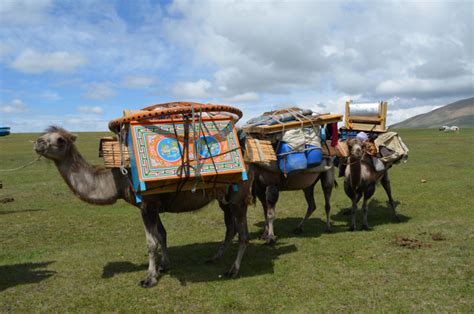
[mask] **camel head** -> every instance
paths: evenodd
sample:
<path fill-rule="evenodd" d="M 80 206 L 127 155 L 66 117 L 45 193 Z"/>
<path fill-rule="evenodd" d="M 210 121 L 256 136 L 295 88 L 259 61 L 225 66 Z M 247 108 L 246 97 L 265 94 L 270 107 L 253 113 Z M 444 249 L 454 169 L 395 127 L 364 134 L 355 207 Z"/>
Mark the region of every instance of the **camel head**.
<path fill-rule="evenodd" d="M 364 151 L 364 145 L 362 141 L 358 138 L 352 138 L 348 140 L 347 143 L 349 150 L 350 156 L 357 159 L 362 159 Z"/>
<path fill-rule="evenodd" d="M 61 161 L 65 159 L 70 153 L 76 139 L 76 136 L 68 132 L 62 128 L 56 126 L 52 126 L 47 129 L 44 134 L 37 139 L 34 144 L 34 149 L 36 153 L 46 158 L 51 159 L 57 161 Z"/>

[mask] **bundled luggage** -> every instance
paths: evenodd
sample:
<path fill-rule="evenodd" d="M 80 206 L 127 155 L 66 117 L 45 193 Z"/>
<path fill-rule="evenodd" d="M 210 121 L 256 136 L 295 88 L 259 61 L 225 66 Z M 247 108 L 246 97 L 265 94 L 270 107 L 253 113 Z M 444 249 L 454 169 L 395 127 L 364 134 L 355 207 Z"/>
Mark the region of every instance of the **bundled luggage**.
<path fill-rule="evenodd" d="M 311 109 L 288 108 L 265 113 L 250 120 L 244 125 L 243 130 L 247 136 L 246 149 L 247 147 L 247 156 L 252 156 L 246 160 L 254 163 L 267 164 L 275 160 L 273 156 L 275 155 L 279 171 L 286 175 L 298 171 L 304 171 L 313 169 L 324 163 L 324 156 L 329 150 L 327 147 L 324 152 L 322 147 L 327 146 L 326 142 L 325 129 L 320 126 L 332 123 L 336 123 L 342 120 L 342 115 L 328 114 L 315 114 Z M 262 153 L 254 153 L 256 140 L 261 145 L 262 141 L 269 152 L 269 145 L 273 148 L 271 153 L 263 156 L 259 159 L 252 158 Z"/>

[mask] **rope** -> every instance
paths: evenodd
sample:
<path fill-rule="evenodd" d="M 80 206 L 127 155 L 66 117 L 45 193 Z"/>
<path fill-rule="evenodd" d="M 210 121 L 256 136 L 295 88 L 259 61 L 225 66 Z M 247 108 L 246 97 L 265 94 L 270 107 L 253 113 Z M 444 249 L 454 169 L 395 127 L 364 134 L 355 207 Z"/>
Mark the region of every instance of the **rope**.
<path fill-rule="evenodd" d="M 39 161 L 39 159 L 43 156 L 38 156 L 35 160 L 31 161 L 26 164 L 16 168 L 8 169 L 0 169 L 0 172 L 7 172 L 19 170 L 28 166 L 38 161 Z"/>
<path fill-rule="evenodd" d="M 125 125 L 121 124 L 120 125 L 120 130 L 118 134 L 119 143 L 120 155 L 121 160 L 120 165 L 120 170 L 123 175 L 126 176 L 128 175 L 128 171 L 125 166 L 125 162 L 123 152 L 123 137 Z"/>

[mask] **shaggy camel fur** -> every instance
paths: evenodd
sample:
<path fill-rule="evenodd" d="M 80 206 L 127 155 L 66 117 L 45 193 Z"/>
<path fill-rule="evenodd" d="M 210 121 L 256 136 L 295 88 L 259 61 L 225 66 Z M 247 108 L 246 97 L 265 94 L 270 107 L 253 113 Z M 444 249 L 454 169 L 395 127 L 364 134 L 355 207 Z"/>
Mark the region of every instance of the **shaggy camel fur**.
<path fill-rule="evenodd" d="M 118 168 L 108 169 L 97 168 L 88 164 L 78 151 L 74 144 L 76 137 L 60 127 L 52 127 L 47 129 L 45 134 L 37 139 L 34 146 L 35 151 L 46 158 L 53 160 L 62 177 L 74 194 L 87 203 L 103 205 L 115 203 L 120 198 L 140 209 L 145 228 L 149 257 L 149 265 L 147 275 L 139 284 L 143 287 L 151 287 L 157 283 L 159 275 L 169 269 L 170 265 L 167 249 L 166 232 L 158 213 L 167 212 L 178 213 L 200 209 L 216 198 L 224 214 L 226 229 L 225 238 L 211 261 L 217 261 L 221 259 L 237 232 L 239 236 L 239 248 L 236 259 L 225 275 L 229 277 L 234 277 L 238 276 L 243 255 L 249 239 L 247 224 L 247 207 L 250 196 L 251 176 L 248 181 L 239 184 L 237 193 L 231 188 L 218 190 L 217 193 L 194 193 L 187 191 L 177 193 L 167 193 L 143 196 L 143 203 L 136 204 L 128 175 L 123 175 Z M 161 261 L 157 267 L 157 247 L 159 243 L 161 250 Z"/>
<path fill-rule="evenodd" d="M 350 154 L 345 172 L 345 176 L 344 187 L 346 195 L 352 200 L 351 215 L 351 222 L 349 230 L 353 232 L 356 228 L 355 214 L 359 200 L 363 197 L 363 202 L 362 206 L 363 212 L 363 222 L 362 229 L 369 230 L 368 219 L 368 201 L 373 195 L 375 191 L 376 183 L 380 181 L 388 197 L 392 212 L 393 220 L 399 221 L 395 208 L 395 204 L 391 192 L 391 186 L 387 169 L 382 171 L 377 172 L 374 168 L 370 156 L 365 153 L 364 143 L 359 138 L 353 138 L 347 141 Z"/>

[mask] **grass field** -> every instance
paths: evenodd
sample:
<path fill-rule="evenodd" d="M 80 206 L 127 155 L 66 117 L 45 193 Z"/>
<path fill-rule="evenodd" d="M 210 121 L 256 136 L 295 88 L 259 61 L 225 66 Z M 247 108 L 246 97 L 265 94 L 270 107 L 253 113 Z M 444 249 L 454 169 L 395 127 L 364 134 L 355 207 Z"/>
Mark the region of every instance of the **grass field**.
<path fill-rule="evenodd" d="M 230 280 L 219 277 L 233 262 L 236 251 L 235 243 L 221 263 L 210 265 L 204 263 L 215 251 L 224 234 L 223 216 L 216 203 L 196 212 L 181 214 L 163 214 L 163 222 L 167 229 L 172 269 L 152 289 L 142 289 L 136 283 L 145 276 L 147 265 L 146 243 L 140 215 L 137 209 L 122 202 L 102 207 L 85 204 L 74 197 L 62 180 L 53 163 L 43 160 L 29 167 L 13 172 L 0 172 L 3 187 L 0 191 L 0 200 L 13 197 L 14 201 L 0 205 L 0 312 L 87 312 L 91 311 L 236 312 L 392 311 L 403 312 L 413 311 L 470 312 L 474 310 L 474 282 L 473 278 L 474 228 L 473 175 L 474 129 L 466 129 L 457 134 L 440 132 L 436 130 L 401 130 L 400 134 L 410 149 L 409 162 L 391 168 L 392 187 L 402 222 L 392 223 L 382 187 L 378 187 L 369 207 L 369 221 L 373 231 L 347 232 L 348 217 L 344 213 L 351 203 L 343 191 L 341 177 L 332 199 L 334 233 L 324 233 L 322 192 L 319 185 L 316 191 L 318 208 L 302 235 L 294 235 L 292 231 L 307 210 L 302 192 L 284 192 L 278 204 L 276 225 L 277 243 L 274 247 L 265 246 L 257 237 L 263 228 L 261 205 L 249 208 L 250 245 L 244 257 L 240 279 Z M 31 142 L 37 134 L 15 134 L 0 139 L 0 169 L 15 168 L 35 158 Z M 81 133 L 77 143 L 81 152 L 91 163 L 102 164 L 97 154 L 99 133 Z M 402 246 L 401 236 L 415 247 Z"/>

